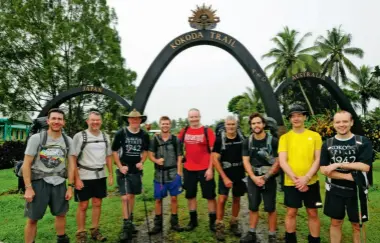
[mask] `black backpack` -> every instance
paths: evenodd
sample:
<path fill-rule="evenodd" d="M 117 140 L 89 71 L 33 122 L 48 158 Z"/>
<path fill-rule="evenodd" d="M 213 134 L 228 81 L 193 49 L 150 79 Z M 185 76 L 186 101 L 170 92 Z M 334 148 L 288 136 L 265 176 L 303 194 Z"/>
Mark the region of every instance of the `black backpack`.
<path fill-rule="evenodd" d="M 226 135 L 225 122 L 221 121 L 216 126 L 215 130 L 216 136 L 217 136 L 221 137 L 222 147 L 221 145 L 221 149 L 223 152 L 226 148 L 225 144 L 226 142 Z M 245 138 L 243 134 L 239 125 L 238 124 L 237 130 L 237 134 L 241 140 L 242 142 Z"/>

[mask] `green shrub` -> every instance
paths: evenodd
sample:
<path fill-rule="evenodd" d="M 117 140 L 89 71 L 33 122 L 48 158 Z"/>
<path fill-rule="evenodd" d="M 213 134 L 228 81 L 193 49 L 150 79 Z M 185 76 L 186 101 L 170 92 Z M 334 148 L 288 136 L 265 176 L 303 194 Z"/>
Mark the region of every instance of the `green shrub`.
<path fill-rule="evenodd" d="M 7 141 L 0 145 L 0 169 L 5 169 L 12 168 L 13 166 L 13 161 L 22 160 L 24 157 L 25 143 L 20 141 Z"/>

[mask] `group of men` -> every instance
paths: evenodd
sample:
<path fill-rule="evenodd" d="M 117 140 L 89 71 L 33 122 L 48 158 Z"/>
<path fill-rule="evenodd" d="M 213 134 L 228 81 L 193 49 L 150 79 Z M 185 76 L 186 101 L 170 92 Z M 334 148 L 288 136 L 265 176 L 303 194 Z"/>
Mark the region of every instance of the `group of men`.
<path fill-rule="evenodd" d="M 284 203 L 287 208 L 285 223 L 285 241 L 290 243 L 297 242 L 296 231 L 296 217 L 298 208 L 306 207 L 309 230 L 308 243 L 320 242 L 320 223 L 318 211 L 322 204 L 317 173 L 319 169 L 327 177 L 324 213 L 331 218 L 330 239 L 333 243 L 342 242 L 342 225 L 346 212 L 353 227 L 353 242 L 360 242 L 360 224 L 368 219 L 366 193 L 361 182 L 371 165 L 372 149 L 369 139 L 350 133 L 353 122 L 351 114 L 342 110 L 335 114 L 333 122 L 337 135 L 323 143 L 319 134 L 305 128 L 307 111 L 301 105 L 295 105 L 289 110 L 288 117 L 293 129 L 281 136 L 279 140 L 265 129 L 267 121 L 262 115 L 255 113 L 248 118 L 252 134 L 246 138 L 239 132 L 238 122 L 234 116 L 228 116 L 225 120 L 224 129 L 216 135 L 211 128 L 202 125 L 200 112 L 197 108 L 188 111 L 189 126 L 181 130 L 177 137 L 171 133 L 171 120 L 166 115 L 160 118 L 159 123 L 161 132 L 151 137 L 139 127 L 148 118 L 134 110 L 127 115 L 127 126 L 117 131 L 111 145 L 109 137 L 100 130 L 102 122 L 99 111 L 90 111 L 87 119 L 88 129 L 76 134 L 73 140 L 61 132 L 64 125 L 64 113 L 58 109 L 49 110 L 47 122 L 50 129 L 34 135 L 28 141 L 22 171 L 26 189 L 24 196 L 26 200 L 25 215 L 28 219 L 25 229 L 25 243 L 34 242 L 38 220 L 42 219 L 48 205 L 52 214 L 56 217 L 57 243 L 67 243 L 69 239 L 65 232 L 65 216 L 68 211 L 68 201 L 73 195 L 78 202 L 76 242 L 87 241 L 86 214 L 90 198 L 92 202 L 92 226 L 89 231 L 92 239 L 104 242 L 107 238 L 99 230 L 102 199 L 107 196 L 107 179 L 104 167 L 108 168 L 108 184 L 113 185 L 112 157 L 117 167 L 116 179 L 121 197 L 123 220 L 120 241 L 130 240 L 137 232 L 133 220 L 134 196 L 142 193 L 142 175 L 144 164 L 148 157 L 155 165 L 154 184 L 155 212 L 154 225 L 149 234 L 157 234 L 163 231 L 163 199 L 170 193 L 171 211 L 170 224 L 173 231 L 193 231 L 198 225 L 197 202 L 197 191 L 199 183 L 203 196 L 207 201 L 209 217 L 209 229 L 214 232 L 218 241 L 225 241 L 225 229 L 224 220 L 225 206 L 230 190 L 232 191 L 232 210 L 230 224 L 230 232 L 237 237 L 243 236 L 239 224 L 240 199 L 247 191 L 249 207 L 249 230 L 239 241 L 244 243 L 257 242 L 256 229 L 259 218 L 259 206 L 263 200 L 264 211 L 268 213 L 268 243 L 276 242 L 277 217 L 276 210 L 276 178 L 281 167 L 285 174 L 284 185 Z M 179 226 L 177 196 L 184 190 L 188 205 L 190 220 L 186 227 Z M 219 173 L 217 201 L 214 168 Z M 68 178 L 68 188 L 66 189 L 66 178 Z"/>

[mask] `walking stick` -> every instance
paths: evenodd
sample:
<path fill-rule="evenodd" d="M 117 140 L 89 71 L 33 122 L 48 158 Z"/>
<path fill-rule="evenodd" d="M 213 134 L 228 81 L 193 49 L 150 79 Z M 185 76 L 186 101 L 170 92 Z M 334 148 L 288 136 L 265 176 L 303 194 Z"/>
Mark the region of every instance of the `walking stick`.
<path fill-rule="evenodd" d="M 162 194 L 162 191 L 161 192 L 161 197 L 162 195 L 161 204 L 161 213 L 162 217 L 161 228 L 162 226 L 161 233 L 161 242 L 164 242 L 164 215 L 163 208 L 164 198 Z M 165 179 L 164 164 L 162 167 L 162 181 L 161 179 L 162 185 L 162 189 L 163 191 L 165 184 Z"/>
<path fill-rule="evenodd" d="M 363 188 L 359 188 L 362 186 L 360 180 L 358 173 L 360 172 L 356 171 L 352 173 L 352 175 L 353 177 L 357 187 L 357 191 L 358 209 L 359 222 L 360 234 L 360 242 L 362 243 L 366 243 L 366 236 L 365 227 L 363 222 L 362 213 L 362 206 L 360 198 L 360 190 Z M 365 194 L 365 198 L 367 197 Z M 364 194 L 366 193 L 364 192 L 363 192 Z"/>
<path fill-rule="evenodd" d="M 148 215 L 148 211 L 146 201 L 146 197 L 144 187 L 143 188 L 142 173 L 140 177 L 141 181 L 142 189 L 142 193 L 144 205 L 146 219 L 147 227 L 148 231 L 149 243 L 151 243 L 150 228 Z"/>

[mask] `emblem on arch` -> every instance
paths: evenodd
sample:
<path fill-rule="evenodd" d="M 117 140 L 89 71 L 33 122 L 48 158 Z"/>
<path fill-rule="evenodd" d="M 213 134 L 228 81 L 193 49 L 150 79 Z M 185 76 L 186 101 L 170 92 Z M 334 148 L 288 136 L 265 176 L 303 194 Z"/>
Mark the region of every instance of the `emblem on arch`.
<path fill-rule="evenodd" d="M 215 15 L 216 10 L 212 10 L 211 5 L 207 7 L 204 3 L 200 8 L 197 4 L 197 8 L 196 10 L 192 10 L 193 14 L 193 16 L 189 17 L 189 22 L 191 27 L 195 29 L 202 30 L 207 30 L 214 29 L 216 26 L 219 21 L 220 23 L 220 18 Z"/>

